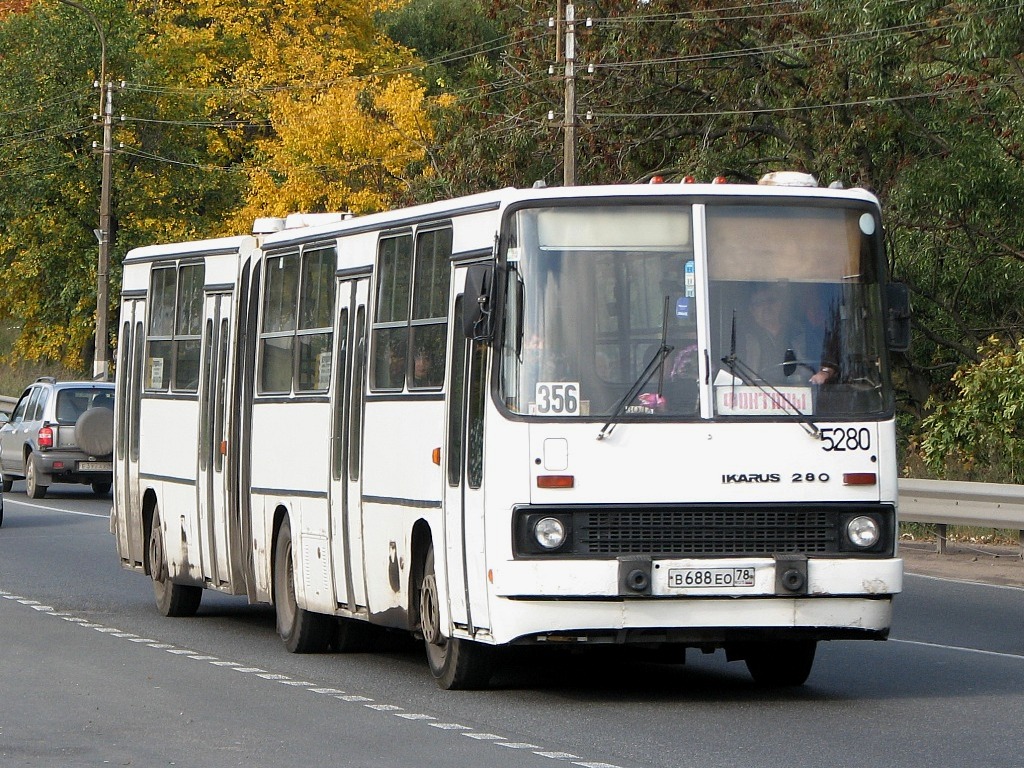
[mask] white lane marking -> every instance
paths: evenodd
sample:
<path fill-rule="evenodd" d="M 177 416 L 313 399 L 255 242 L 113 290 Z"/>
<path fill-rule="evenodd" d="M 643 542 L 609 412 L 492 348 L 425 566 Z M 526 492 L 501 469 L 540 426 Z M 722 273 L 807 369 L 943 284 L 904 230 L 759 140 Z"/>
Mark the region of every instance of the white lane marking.
<path fill-rule="evenodd" d="M 559 760 L 577 760 L 579 757 L 570 753 L 560 752 L 534 751 L 534 754 L 544 757 Z"/>
<path fill-rule="evenodd" d="M 289 676 L 269 672 L 257 667 L 247 667 L 237 662 L 220 660 L 214 656 L 201 655 L 197 652 L 142 637 L 62 612 L 57 612 L 51 607 L 42 605 L 37 601 L 0 592 L 0 597 L 13 599 L 48 615 L 52 615 L 82 627 L 94 629 L 111 636 L 137 643 L 145 643 L 148 647 L 165 650 L 176 656 L 205 661 L 213 665 L 234 670 L 288 685 L 306 687 L 309 692 L 330 695 L 337 699 L 348 702 L 361 703 L 367 708 L 387 713 L 411 721 L 421 721 L 432 727 L 455 732 L 483 743 L 488 743 L 511 749 L 532 750 L 534 754 L 559 761 L 579 761 L 578 756 L 566 752 L 541 750 L 537 745 L 521 742 L 508 741 L 505 737 L 490 733 L 473 731 L 472 727 L 456 723 L 437 722 L 434 716 L 424 713 L 411 713 L 396 705 L 375 703 L 373 699 L 366 696 L 347 694 L 335 688 L 315 687 L 313 682 L 292 680 Z M 572 764 L 585 768 L 621 768 L 613 764 L 594 762 L 575 762 Z"/>
<path fill-rule="evenodd" d="M 927 580 L 961 584 L 973 586 L 986 587 L 1014 591 L 1024 591 L 1024 587 L 1011 585 L 994 584 L 972 580 L 933 576 L 929 575 L 907 572 L 906 576 Z"/>
<path fill-rule="evenodd" d="M 1024 661 L 1024 654 L 1017 654 L 992 651 L 967 647 L 956 646 L 920 641 L 890 638 L 889 642 L 954 651 Z"/>
<path fill-rule="evenodd" d="M 45 511 L 56 512 L 73 515 L 99 518 L 109 520 L 109 513 L 104 514 L 85 512 L 77 510 L 32 503 L 27 501 L 15 500 L 8 498 L 6 501 L 22 506 Z"/>

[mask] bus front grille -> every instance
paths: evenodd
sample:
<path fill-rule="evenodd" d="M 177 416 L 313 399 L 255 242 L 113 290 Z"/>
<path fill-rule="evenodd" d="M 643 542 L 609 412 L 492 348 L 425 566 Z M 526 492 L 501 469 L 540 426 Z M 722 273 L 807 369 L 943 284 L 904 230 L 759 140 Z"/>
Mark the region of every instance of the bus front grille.
<path fill-rule="evenodd" d="M 731 509 L 626 509 L 591 511 L 574 514 L 575 554 L 599 555 L 649 554 L 683 556 L 769 555 L 779 553 L 821 554 L 836 551 L 836 533 L 835 516 L 823 510 L 767 509 Z"/>
<path fill-rule="evenodd" d="M 895 511 L 892 505 L 832 503 L 758 504 L 735 504 L 653 505 L 604 505 L 568 507 L 542 505 L 517 507 L 514 516 L 515 553 L 517 557 L 538 557 L 610 558 L 634 555 L 671 558 L 763 557 L 781 554 L 883 556 L 892 556 L 894 549 Z M 867 549 L 852 548 L 844 532 L 847 522 L 860 515 L 869 515 L 879 522 L 881 535 L 877 544 Z M 566 532 L 563 545 L 550 549 L 539 546 L 533 531 L 538 522 L 548 517 L 558 518 Z"/>

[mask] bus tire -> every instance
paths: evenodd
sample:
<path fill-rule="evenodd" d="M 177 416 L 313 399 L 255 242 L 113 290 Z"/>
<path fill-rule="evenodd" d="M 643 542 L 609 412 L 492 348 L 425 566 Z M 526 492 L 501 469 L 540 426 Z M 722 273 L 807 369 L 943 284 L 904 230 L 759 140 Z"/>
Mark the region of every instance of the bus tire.
<path fill-rule="evenodd" d="M 195 615 L 201 602 L 203 590 L 198 586 L 177 584 L 170 579 L 169 571 L 164 552 L 162 525 L 158 509 L 154 510 L 147 551 L 149 570 L 153 583 L 155 602 L 160 613 L 167 617 L 189 617 Z"/>
<path fill-rule="evenodd" d="M 746 653 L 745 662 L 751 676 L 758 685 L 766 687 L 791 687 L 803 685 L 806 681 L 812 668 L 816 649 L 816 641 L 783 641 L 752 644 Z"/>
<path fill-rule="evenodd" d="M 290 653 L 313 653 L 325 651 L 331 638 L 331 617 L 306 610 L 298 607 L 295 592 L 295 578 L 292 554 L 292 539 L 289 520 L 285 518 L 278 533 L 274 559 L 273 593 L 278 633 Z"/>
<path fill-rule="evenodd" d="M 493 671 L 493 649 L 480 643 L 460 638 L 445 637 L 440 626 L 440 597 L 435 574 L 433 548 L 427 552 L 419 594 L 420 629 L 423 635 L 428 664 L 432 675 L 440 687 L 447 690 L 470 690 L 483 688 L 488 685 Z"/>
<path fill-rule="evenodd" d="M 34 499 L 41 499 L 45 497 L 49 485 L 40 483 L 40 474 L 36 458 L 34 453 L 30 453 L 26 459 L 25 474 L 27 496 Z"/>

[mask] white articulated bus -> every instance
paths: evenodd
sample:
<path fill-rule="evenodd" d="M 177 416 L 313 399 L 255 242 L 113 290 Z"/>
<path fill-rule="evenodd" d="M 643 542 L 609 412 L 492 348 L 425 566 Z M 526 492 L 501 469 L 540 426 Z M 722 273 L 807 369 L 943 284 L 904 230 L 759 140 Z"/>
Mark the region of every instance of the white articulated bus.
<path fill-rule="evenodd" d="M 275 605 L 279 632 L 290 651 L 361 648 L 378 627 L 405 629 L 424 638 L 430 670 L 446 689 L 486 685 L 498 646 L 628 644 L 725 650 L 763 684 L 801 684 L 809 674 L 818 640 L 886 638 L 903 571 L 897 552 L 895 426 L 888 351 L 906 347 L 908 329 L 906 291 L 887 282 L 879 204 L 869 192 L 807 186 L 666 184 L 505 190 L 391 212 L 284 228 L 271 234 L 138 248 L 125 258 L 118 350 L 114 530 L 123 566 L 151 575 L 159 609 L 166 615 L 192 615 L 208 588 Z"/>

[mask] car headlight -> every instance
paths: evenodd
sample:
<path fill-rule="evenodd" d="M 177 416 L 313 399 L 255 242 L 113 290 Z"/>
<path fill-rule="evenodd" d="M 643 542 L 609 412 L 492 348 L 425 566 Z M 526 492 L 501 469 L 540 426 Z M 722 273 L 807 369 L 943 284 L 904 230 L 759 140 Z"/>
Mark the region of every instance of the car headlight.
<path fill-rule="evenodd" d="M 566 539 L 566 531 L 564 523 L 556 517 L 544 517 L 536 522 L 533 528 L 533 534 L 538 544 L 543 548 L 547 550 L 553 550 L 558 548 L 563 545 Z"/>
<path fill-rule="evenodd" d="M 860 549 L 868 549 L 878 543 L 881 533 L 879 523 L 875 518 L 868 516 L 858 516 L 849 520 L 846 526 L 846 535 L 851 544 Z"/>

